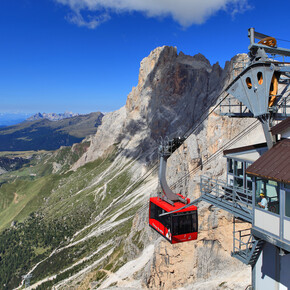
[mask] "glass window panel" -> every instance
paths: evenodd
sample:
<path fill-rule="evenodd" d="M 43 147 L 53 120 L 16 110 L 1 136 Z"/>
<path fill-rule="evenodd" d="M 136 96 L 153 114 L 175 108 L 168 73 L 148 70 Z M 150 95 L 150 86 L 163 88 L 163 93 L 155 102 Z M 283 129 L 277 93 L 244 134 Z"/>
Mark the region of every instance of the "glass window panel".
<path fill-rule="evenodd" d="M 243 177 L 243 162 L 239 161 L 234 161 L 234 169 L 235 173 L 234 173 L 236 176 Z"/>
<path fill-rule="evenodd" d="M 247 162 L 246 163 L 246 169 L 253 163 Z"/>
<path fill-rule="evenodd" d="M 269 185 L 278 186 L 278 183 L 277 182 L 272 180 L 268 180 L 268 183 Z"/>
<path fill-rule="evenodd" d="M 290 217 L 290 191 L 286 191 L 285 194 L 285 215 L 288 217 Z"/>
<path fill-rule="evenodd" d="M 248 180 L 252 180 L 252 177 L 247 175 L 246 176 L 247 181 Z"/>
<path fill-rule="evenodd" d="M 257 178 L 256 183 L 256 206 L 262 208 L 264 208 L 260 205 L 264 205 L 266 210 L 268 210 L 272 212 L 273 213 L 279 214 L 280 212 L 279 184 L 276 181 Z M 263 198 L 260 195 L 261 192 L 264 192 L 265 196 L 265 200 L 263 202 Z"/>
<path fill-rule="evenodd" d="M 247 181 L 247 189 L 252 191 L 253 189 L 252 181 L 248 180 Z"/>
<path fill-rule="evenodd" d="M 243 187 L 243 179 L 242 178 L 234 177 L 234 186 L 239 187 Z"/>
<path fill-rule="evenodd" d="M 197 213 L 195 212 L 191 213 L 185 214 L 180 215 L 180 214 L 172 216 L 173 231 L 172 234 L 175 235 L 179 235 L 194 232 L 198 231 L 197 230 Z"/>
<path fill-rule="evenodd" d="M 266 184 L 266 194 L 268 202 L 268 210 L 274 213 L 279 214 L 279 190 L 277 182 L 269 180 L 268 181 Z M 275 185 L 276 183 L 276 187 Z"/>
<path fill-rule="evenodd" d="M 231 159 L 227 159 L 228 163 L 228 173 L 233 173 L 234 171 L 234 167 L 233 160 Z"/>
<path fill-rule="evenodd" d="M 152 219 L 156 219 L 156 214 L 157 208 L 155 204 L 151 202 L 150 207 L 150 218 Z"/>
<path fill-rule="evenodd" d="M 265 184 L 264 180 L 260 179 L 262 178 L 257 178 L 256 181 L 256 201 L 255 205 L 259 207 L 258 203 L 262 202 L 261 201 L 260 193 L 263 191 L 265 194 Z"/>

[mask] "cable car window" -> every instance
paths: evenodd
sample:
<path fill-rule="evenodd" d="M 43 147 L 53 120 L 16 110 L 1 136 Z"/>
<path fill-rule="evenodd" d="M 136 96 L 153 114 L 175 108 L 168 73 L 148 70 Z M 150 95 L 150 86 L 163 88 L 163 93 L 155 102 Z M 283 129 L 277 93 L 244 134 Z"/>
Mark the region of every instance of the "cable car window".
<path fill-rule="evenodd" d="M 168 229 L 172 228 L 171 227 L 171 219 L 170 215 L 164 215 L 166 216 L 159 217 L 160 222 Z M 162 213 L 165 213 L 164 209 L 163 211 L 162 209 Z"/>
<path fill-rule="evenodd" d="M 197 231 L 197 223 L 196 212 L 193 213 L 185 214 L 180 215 L 182 214 L 175 215 L 172 217 L 173 231 L 173 235 L 180 235 L 195 232 Z"/>
<path fill-rule="evenodd" d="M 162 224 L 167 228 L 170 228 L 171 220 L 170 215 L 162 216 L 159 215 L 166 212 L 166 211 L 161 208 L 153 203 L 151 203 L 150 208 L 150 218 L 158 221 Z"/>
<path fill-rule="evenodd" d="M 152 219 L 156 219 L 157 221 L 158 213 L 158 209 L 161 209 L 153 203 L 151 203 L 150 206 L 150 218 Z"/>
<path fill-rule="evenodd" d="M 249 90 L 250 88 L 251 90 L 252 86 L 251 78 L 247 77 L 246 79 L 246 83 Z"/>

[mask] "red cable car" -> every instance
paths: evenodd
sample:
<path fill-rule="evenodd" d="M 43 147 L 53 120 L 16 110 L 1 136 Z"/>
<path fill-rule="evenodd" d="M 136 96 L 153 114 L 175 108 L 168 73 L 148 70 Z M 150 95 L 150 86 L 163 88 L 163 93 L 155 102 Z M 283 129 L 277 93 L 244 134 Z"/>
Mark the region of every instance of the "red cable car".
<path fill-rule="evenodd" d="M 198 229 L 198 222 L 197 207 L 193 205 L 187 205 L 191 202 L 188 198 L 184 198 L 182 195 L 172 192 L 166 181 L 166 170 L 167 160 L 174 151 L 182 144 L 185 139 L 183 138 L 173 138 L 175 139 L 163 141 L 159 148 L 160 159 L 159 178 L 160 185 L 163 193 L 161 197 L 151 197 L 149 207 L 149 226 L 151 227 L 173 244 L 197 239 Z M 165 213 L 169 214 L 163 215 Z"/>
<path fill-rule="evenodd" d="M 151 197 L 149 207 L 149 226 L 151 227 L 173 244 L 197 239 L 198 233 L 198 222 L 197 207 L 193 205 L 176 212 L 167 215 L 159 216 L 164 213 L 172 212 L 184 207 L 184 203 L 176 202 L 172 205 L 158 197 Z M 187 200 L 189 204 L 189 199 L 187 199 Z"/>

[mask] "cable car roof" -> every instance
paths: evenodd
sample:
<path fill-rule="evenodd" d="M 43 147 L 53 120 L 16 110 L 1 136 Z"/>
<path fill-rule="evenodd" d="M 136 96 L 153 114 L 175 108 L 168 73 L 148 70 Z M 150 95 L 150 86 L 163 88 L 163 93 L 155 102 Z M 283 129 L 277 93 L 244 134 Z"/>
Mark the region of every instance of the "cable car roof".
<path fill-rule="evenodd" d="M 165 201 L 158 197 L 154 197 L 150 198 L 150 201 L 157 205 L 161 208 L 168 212 L 174 211 L 185 206 L 184 203 L 179 202 L 175 202 L 173 206 Z M 197 207 L 193 205 L 190 206 L 185 208 L 184 208 L 177 212 L 177 213 L 182 212 L 187 212 L 197 210 Z"/>

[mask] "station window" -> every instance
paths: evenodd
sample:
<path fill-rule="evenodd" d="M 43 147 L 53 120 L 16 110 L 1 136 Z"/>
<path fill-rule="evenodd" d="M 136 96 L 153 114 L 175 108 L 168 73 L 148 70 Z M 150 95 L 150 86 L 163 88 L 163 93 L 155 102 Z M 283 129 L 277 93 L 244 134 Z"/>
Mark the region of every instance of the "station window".
<path fill-rule="evenodd" d="M 243 162 L 239 161 L 234 161 L 235 165 L 234 167 L 235 171 L 235 175 L 239 177 L 243 177 Z"/>
<path fill-rule="evenodd" d="M 228 173 L 232 173 L 233 175 L 234 171 L 234 166 L 233 159 L 227 159 L 228 165 Z"/>
<path fill-rule="evenodd" d="M 231 178 L 228 178 L 228 185 L 232 186 L 233 185 L 236 187 L 242 188 L 243 190 L 246 189 L 252 191 L 253 189 L 253 185 L 252 177 L 246 175 L 244 170 L 249 166 L 252 164 L 249 162 L 236 160 L 229 158 L 227 158 L 228 170 L 228 174 Z"/>
<path fill-rule="evenodd" d="M 234 185 L 238 187 L 243 187 L 243 182 L 244 176 L 243 169 L 244 165 L 243 162 L 239 161 L 234 161 Z"/>
<path fill-rule="evenodd" d="M 253 190 L 253 184 L 252 186 L 253 183 L 250 177 L 247 176 L 247 189 L 251 191 Z"/>
<path fill-rule="evenodd" d="M 290 191 L 286 191 L 285 198 L 286 198 L 285 201 L 285 215 L 288 217 L 290 217 Z"/>
<path fill-rule="evenodd" d="M 288 217 L 290 217 L 290 184 L 284 184 L 285 194 L 285 215 Z"/>
<path fill-rule="evenodd" d="M 262 208 L 264 208 L 260 205 L 265 205 L 266 203 L 265 209 L 277 214 L 281 213 L 280 212 L 279 207 L 280 202 L 279 201 L 279 185 L 276 181 L 257 178 L 256 183 L 256 206 Z M 263 192 L 265 195 L 266 202 L 262 201 L 262 197 L 259 195 Z"/>

